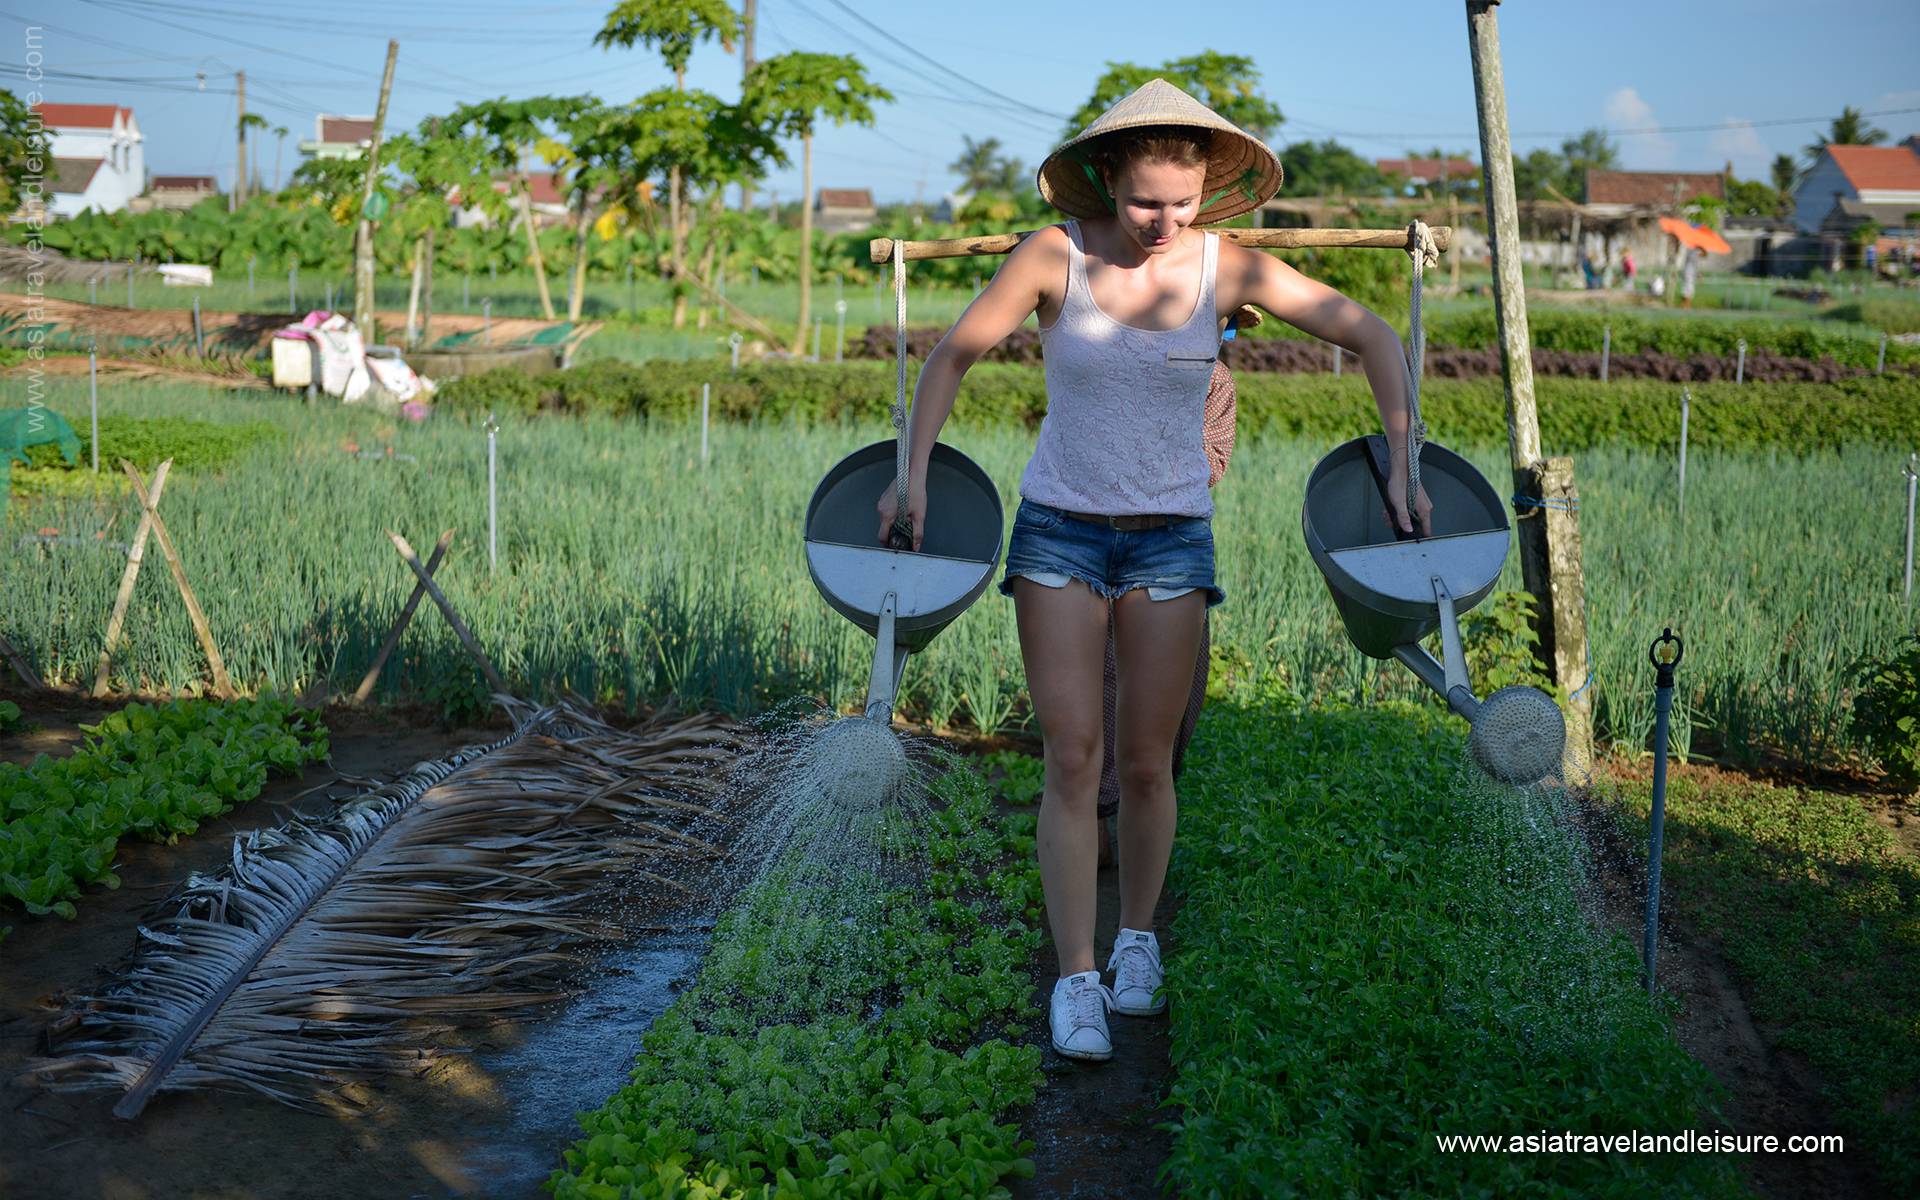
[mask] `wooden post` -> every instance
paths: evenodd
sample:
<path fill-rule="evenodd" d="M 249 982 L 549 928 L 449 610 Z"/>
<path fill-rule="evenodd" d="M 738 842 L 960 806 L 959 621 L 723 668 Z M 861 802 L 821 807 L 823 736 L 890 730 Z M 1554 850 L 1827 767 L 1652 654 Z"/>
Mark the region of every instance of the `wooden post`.
<path fill-rule="evenodd" d="M 366 208 L 374 193 L 379 171 L 379 152 L 397 55 L 397 41 L 389 39 L 382 82 L 368 149 L 362 194 L 362 209 L 357 226 L 355 265 L 355 285 L 354 322 L 366 345 L 376 342 L 374 285 L 375 281 L 374 238 L 373 222 L 366 214 Z"/>
<path fill-rule="evenodd" d="M 496 670 L 479 646 L 474 636 L 457 614 L 404 537 L 390 529 L 388 535 L 405 561 L 419 579 L 421 585 L 436 603 L 460 640 L 479 665 L 494 694 L 509 695 L 508 689 Z"/>
<path fill-rule="evenodd" d="M 1590 665 L 1579 518 L 1579 499 L 1571 457 L 1552 457 L 1535 464 L 1526 473 L 1523 495 L 1540 498 L 1540 506 L 1521 510 L 1516 525 L 1542 525 L 1548 553 L 1547 571 L 1549 586 L 1540 614 L 1540 652 L 1553 678 L 1571 698 L 1566 713 L 1570 764 L 1576 769 L 1565 776 L 1570 784 L 1578 779 L 1584 764 L 1590 762 L 1592 731 L 1592 697 L 1589 674 Z"/>
<path fill-rule="evenodd" d="M 1520 248 L 1518 217 L 1495 6 L 1500 0 L 1466 0 L 1498 328 L 1509 433 L 1510 458 L 1516 495 L 1529 499 L 1516 505 L 1516 528 L 1524 585 L 1537 601 L 1542 663 L 1568 694 L 1582 687 L 1587 650 L 1580 596 L 1584 594 L 1577 536 L 1567 545 L 1554 549 L 1551 539 L 1556 532 L 1575 532 L 1561 521 L 1549 522 L 1542 514 L 1560 509 L 1536 507 L 1552 499 L 1544 487 L 1550 481 L 1573 495 L 1571 460 L 1562 460 L 1564 476 L 1542 464 Z M 1591 760 L 1590 727 L 1569 716 L 1569 755 Z M 1563 615 L 1569 604 L 1576 610 L 1573 619 Z M 1575 664 L 1563 673 L 1561 663 Z"/>
<path fill-rule="evenodd" d="M 189 584 L 172 540 L 149 495 L 142 477 L 129 461 L 122 459 L 120 464 L 131 480 L 137 498 L 151 521 L 152 529 L 187 609 L 190 620 L 209 662 L 213 677 L 215 695 L 224 699 L 233 698 L 236 694 L 203 612 Z"/>
<path fill-rule="evenodd" d="M 350 703 L 356 705 L 363 703 L 375 685 L 386 661 L 397 645 L 426 591 L 424 583 L 418 582 L 358 687 L 352 695 Z M 456 532 L 449 528 L 440 537 L 425 567 L 425 571 L 429 576 L 438 568 Z"/>
<path fill-rule="evenodd" d="M 236 178 L 230 194 L 231 198 L 230 211 L 236 211 L 238 206 L 245 203 L 247 196 L 246 97 L 246 77 L 244 71 L 236 71 L 237 108 L 237 139 Z"/>
<path fill-rule="evenodd" d="M 145 505 L 129 548 L 127 561 L 111 615 L 91 694 L 97 698 L 106 695 L 112 652 L 118 641 L 143 558 L 145 546 L 151 529 L 151 519 Z M 171 463 L 170 459 L 162 462 L 156 470 L 150 497 L 154 507 L 160 502 Z"/>

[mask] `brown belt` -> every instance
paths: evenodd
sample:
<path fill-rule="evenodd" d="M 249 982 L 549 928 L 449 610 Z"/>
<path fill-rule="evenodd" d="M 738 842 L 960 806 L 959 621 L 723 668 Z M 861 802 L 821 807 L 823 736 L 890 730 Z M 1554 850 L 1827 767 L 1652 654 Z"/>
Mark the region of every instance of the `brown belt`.
<path fill-rule="evenodd" d="M 1163 514 L 1109 515 L 1060 510 L 1067 516 L 1085 522 L 1123 531 L 1135 531 L 1162 527 L 1182 518 Z"/>

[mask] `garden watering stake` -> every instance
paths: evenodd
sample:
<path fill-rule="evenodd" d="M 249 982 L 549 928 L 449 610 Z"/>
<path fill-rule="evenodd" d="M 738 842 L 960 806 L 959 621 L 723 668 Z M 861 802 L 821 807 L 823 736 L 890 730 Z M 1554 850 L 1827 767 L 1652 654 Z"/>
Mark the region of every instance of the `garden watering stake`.
<path fill-rule="evenodd" d="M 491 323 L 490 312 L 491 296 L 484 296 L 482 300 L 482 313 L 483 319 L 482 344 L 491 344 L 491 334 L 490 329 Z"/>
<path fill-rule="evenodd" d="M 248 264 L 248 292 L 251 297 L 254 293 L 255 287 L 255 261 L 253 257 L 249 255 Z"/>
<path fill-rule="evenodd" d="M 135 306 L 134 293 L 134 284 L 135 264 L 130 261 L 126 278 L 127 286 L 127 305 L 130 309 Z"/>
<path fill-rule="evenodd" d="M 196 350 L 196 355 L 204 356 L 204 343 L 200 302 L 199 296 L 196 294 L 193 301 L 192 317 Z"/>
<path fill-rule="evenodd" d="M 701 392 L 700 427 L 701 440 L 700 445 L 701 462 L 704 467 L 709 460 L 709 427 L 710 383 L 703 383 Z"/>
<path fill-rule="evenodd" d="M 496 437 L 498 428 L 494 413 L 489 411 L 486 421 L 487 451 L 488 517 L 488 543 L 490 576 L 497 571 L 497 472 Z"/>
<path fill-rule="evenodd" d="M 1879 343 L 1875 375 L 1882 375 L 1884 371 L 1888 335 L 1883 331 Z"/>
<path fill-rule="evenodd" d="M 1744 365 L 1747 349 L 1746 339 L 1742 338 L 1737 343 L 1736 384 L 1742 384 L 1744 380 Z"/>
<path fill-rule="evenodd" d="M 1690 390 L 1683 386 L 1679 440 L 1677 485 L 1678 493 L 1678 519 L 1684 522 L 1686 473 L 1690 403 Z"/>
<path fill-rule="evenodd" d="M 743 341 L 743 337 L 738 331 L 734 331 L 727 339 L 731 357 L 731 370 L 737 374 L 739 363 L 740 347 Z"/>
<path fill-rule="evenodd" d="M 89 369 L 90 418 L 90 437 L 92 468 L 93 473 L 97 475 L 99 471 L 99 429 L 98 416 L 97 357 L 95 340 L 90 336 L 88 353 Z M 1909 536 L 1909 561 L 1911 558 L 1911 536 Z M 1908 509 L 1911 515 L 1911 502 Z M 1911 528 L 1911 516 L 1908 524 Z M 1909 583 L 1911 574 L 1909 569 Z"/>
<path fill-rule="evenodd" d="M 1611 336 L 1610 324 L 1603 327 L 1603 336 L 1602 357 L 1600 367 L 1600 380 L 1605 384 L 1609 379 Z"/>
<path fill-rule="evenodd" d="M 843 298 L 835 301 L 836 323 L 836 353 L 835 360 L 836 364 L 842 363 L 844 356 L 845 328 L 845 315 L 847 308 L 847 303 Z"/>
<path fill-rule="evenodd" d="M 1920 454 L 1910 454 L 1908 462 L 1903 466 L 1902 473 L 1906 481 L 1906 516 L 1904 550 L 1904 597 L 1908 602 L 1912 599 L 1914 571 L 1916 496 L 1916 485 L 1920 483 Z"/>
<path fill-rule="evenodd" d="M 289 314 L 295 314 L 297 310 L 297 265 L 289 267 L 288 278 L 288 292 Z"/>
<path fill-rule="evenodd" d="M 1675 669 L 1683 656 L 1683 643 L 1668 627 L 1649 649 L 1649 658 L 1656 669 L 1654 760 L 1651 809 L 1651 828 L 1643 941 L 1644 980 L 1649 993 L 1655 991 L 1658 924 L 1670 716 Z"/>
<path fill-rule="evenodd" d="M 97 305 L 97 292 L 98 276 L 90 276 L 88 281 L 89 285 L 89 305 Z"/>

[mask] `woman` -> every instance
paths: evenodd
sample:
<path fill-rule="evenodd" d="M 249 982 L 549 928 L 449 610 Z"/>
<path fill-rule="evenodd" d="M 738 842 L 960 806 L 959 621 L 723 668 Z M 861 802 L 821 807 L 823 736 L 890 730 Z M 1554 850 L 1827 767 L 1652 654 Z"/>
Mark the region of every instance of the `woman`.
<path fill-rule="evenodd" d="M 926 479 L 929 456 L 968 367 L 1034 314 L 1039 318 L 1049 406 L 1021 485 L 1001 592 L 1013 597 L 1027 683 L 1044 742 L 1044 789 L 1038 825 L 1038 856 L 1059 970 L 1049 1009 L 1052 1045 L 1067 1057 L 1105 1061 L 1113 1052 L 1105 1013 L 1150 1016 L 1165 1009 L 1153 916 L 1163 885 L 1175 829 L 1172 749 L 1193 678 L 1205 610 L 1226 598 L 1216 583 L 1202 411 L 1224 316 L 1249 303 L 1357 355 L 1365 368 L 1390 446 L 1395 527 L 1414 528 L 1405 510 L 1406 365 L 1399 339 L 1377 315 L 1270 256 L 1229 244 L 1196 228 L 1254 210 L 1278 190 L 1282 170 L 1271 149 L 1162 79 L 1124 98 L 1044 161 L 1037 176 L 1041 196 L 1074 219 L 1023 240 L 923 364 L 913 404 L 905 518 L 917 551 L 928 519 Z M 1094 965 L 1098 790 L 1102 756 L 1101 673 L 1109 601 L 1112 606 L 1118 684 L 1121 928 L 1109 961 L 1116 983 L 1108 989 Z M 898 517 L 891 484 L 877 503 L 882 543 Z M 1415 504 L 1422 525 L 1429 507 L 1423 493 Z"/>

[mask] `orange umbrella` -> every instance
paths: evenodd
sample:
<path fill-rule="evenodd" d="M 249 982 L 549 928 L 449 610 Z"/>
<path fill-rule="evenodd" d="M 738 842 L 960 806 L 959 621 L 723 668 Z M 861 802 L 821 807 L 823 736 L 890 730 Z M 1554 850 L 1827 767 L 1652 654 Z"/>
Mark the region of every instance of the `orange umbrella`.
<path fill-rule="evenodd" d="M 1684 246 L 1699 249 L 1706 253 L 1721 254 L 1731 254 L 1731 247 L 1719 234 L 1707 227 L 1691 224 L 1677 218 L 1663 216 L 1658 219 L 1659 228 L 1672 235 Z"/>

